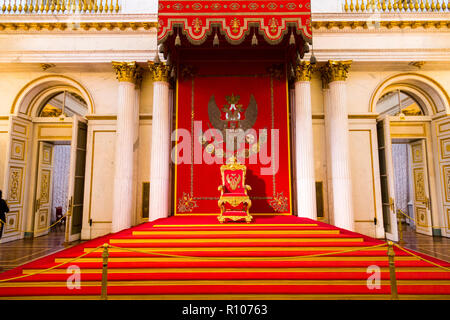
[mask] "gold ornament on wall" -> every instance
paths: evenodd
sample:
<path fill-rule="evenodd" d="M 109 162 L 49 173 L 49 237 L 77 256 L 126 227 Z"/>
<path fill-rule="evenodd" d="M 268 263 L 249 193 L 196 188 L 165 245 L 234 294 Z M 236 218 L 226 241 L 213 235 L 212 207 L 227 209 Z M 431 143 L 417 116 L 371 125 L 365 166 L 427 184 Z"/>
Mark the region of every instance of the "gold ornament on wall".
<path fill-rule="evenodd" d="M 115 70 L 117 78 L 120 82 L 127 82 L 136 83 L 136 81 L 138 77 L 140 72 L 140 68 L 137 66 L 136 62 L 119 62 L 113 61 L 112 64 L 114 70 Z"/>
<path fill-rule="evenodd" d="M 160 63 L 150 61 L 148 62 L 151 73 L 151 74 L 153 81 L 158 82 L 156 81 L 168 82 L 171 67 L 163 62 L 158 62 Z"/>
<path fill-rule="evenodd" d="M 329 82 L 340 81 L 345 81 L 347 78 L 350 67 L 352 63 L 352 60 L 340 61 L 329 60 L 325 66 L 324 65 L 323 71 L 326 75 L 326 80 L 327 78 Z"/>
<path fill-rule="evenodd" d="M 300 62 L 295 68 L 295 81 L 311 81 L 312 75 L 314 71 L 314 66 L 308 61 L 300 61 Z"/>

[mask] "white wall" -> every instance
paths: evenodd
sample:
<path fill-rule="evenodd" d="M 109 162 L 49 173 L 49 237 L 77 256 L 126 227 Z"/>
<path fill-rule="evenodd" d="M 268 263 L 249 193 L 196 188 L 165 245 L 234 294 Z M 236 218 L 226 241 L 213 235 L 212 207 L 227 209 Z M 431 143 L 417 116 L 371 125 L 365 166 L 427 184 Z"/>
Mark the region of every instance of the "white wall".
<path fill-rule="evenodd" d="M 343 4 L 346 1 L 342 0 L 311 0 L 311 11 L 314 13 L 327 12 L 342 12 Z"/>

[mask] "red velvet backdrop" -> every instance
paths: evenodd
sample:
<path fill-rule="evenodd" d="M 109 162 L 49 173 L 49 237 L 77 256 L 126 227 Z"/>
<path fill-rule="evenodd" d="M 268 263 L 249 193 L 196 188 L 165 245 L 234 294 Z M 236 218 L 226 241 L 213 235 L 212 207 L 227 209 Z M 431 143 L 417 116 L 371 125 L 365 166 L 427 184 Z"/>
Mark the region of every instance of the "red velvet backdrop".
<path fill-rule="evenodd" d="M 194 158 L 194 150 L 202 150 L 202 154 L 212 155 L 205 150 L 208 143 L 202 145 L 199 133 L 194 134 L 194 121 L 201 121 L 202 132 L 214 127 L 208 112 L 208 106 L 213 95 L 217 106 L 221 111 L 219 119 L 226 120 L 226 114 L 223 110 L 231 105 L 226 97 L 237 96 L 241 98 L 234 104 L 239 105 L 241 119 L 245 121 L 252 94 L 257 105 L 257 116 L 253 126 L 257 133 L 256 140 L 260 141 L 261 149 L 265 144 L 268 156 L 278 169 L 275 174 L 261 175 L 261 167 L 270 168 L 271 163 L 261 164 L 259 151 L 257 164 L 250 164 L 248 158 L 237 158 L 247 165 L 246 183 L 253 188 L 248 193 L 252 201 L 251 214 L 291 214 L 291 178 L 288 103 L 286 73 L 284 65 L 276 67 L 264 62 L 246 63 L 233 62 L 228 64 L 209 62 L 189 66 L 196 72 L 189 74 L 184 66 L 180 66 L 177 86 L 176 121 L 176 128 L 186 130 L 177 130 L 178 144 L 175 150 L 180 157 L 191 158 L 189 163 L 181 163 L 179 158 L 175 165 L 174 206 L 176 215 L 206 214 L 219 214 L 220 210 L 217 204 L 220 194 L 217 188 L 221 185 L 220 164 L 206 164 L 202 157 L 200 165 Z M 272 140 L 271 129 L 277 129 L 279 133 L 278 153 L 275 143 L 276 139 Z M 184 147 L 191 146 L 183 149 L 182 131 L 191 133 L 192 142 L 184 141 Z M 258 129 L 267 129 L 267 143 Z M 216 157 L 219 152 L 216 144 L 216 150 L 211 154 Z M 246 149 L 250 150 L 253 145 L 245 144 Z M 223 164 L 229 156 L 221 158 Z"/>

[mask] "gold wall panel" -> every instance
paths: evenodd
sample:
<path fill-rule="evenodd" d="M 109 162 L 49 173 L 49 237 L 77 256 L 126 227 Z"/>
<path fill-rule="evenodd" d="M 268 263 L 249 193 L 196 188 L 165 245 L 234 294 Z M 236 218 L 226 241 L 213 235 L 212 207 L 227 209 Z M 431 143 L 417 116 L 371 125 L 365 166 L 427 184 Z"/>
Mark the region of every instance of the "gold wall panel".
<path fill-rule="evenodd" d="M 422 144 L 418 144 L 416 145 L 412 145 L 411 150 L 412 148 L 412 159 L 413 163 L 418 164 L 423 163 L 423 157 L 422 148 Z"/>
<path fill-rule="evenodd" d="M 14 233 L 18 231 L 19 231 L 18 225 L 19 227 L 19 221 L 20 213 L 17 209 L 16 211 L 11 211 L 7 214 L 6 215 L 6 224 L 4 233 L 7 234 Z"/>
<path fill-rule="evenodd" d="M 43 210 L 39 210 L 38 217 L 38 229 L 43 229 L 47 228 L 47 227 L 48 209 L 41 209 Z"/>
<path fill-rule="evenodd" d="M 49 195 L 51 179 L 51 171 L 49 170 L 42 170 L 41 177 L 40 196 L 40 204 L 48 204 L 49 202 Z"/>
<path fill-rule="evenodd" d="M 11 142 L 11 150 L 10 154 L 11 154 L 10 158 L 13 160 L 15 160 L 24 161 L 26 141 L 13 138 Z"/>
<path fill-rule="evenodd" d="M 450 137 L 445 138 L 441 139 L 440 140 L 440 154 L 441 160 L 450 159 Z"/>
<path fill-rule="evenodd" d="M 415 137 L 415 138 L 422 137 L 426 137 L 426 128 L 424 123 L 401 123 L 391 122 L 390 127 L 391 136 L 392 138 L 396 138 Z"/>
<path fill-rule="evenodd" d="M 72 125 L 70 124 L 62 124 L 60 125 L 42 125 L 38 127 L 38 138 L 41 140 L 70 140 L 72 136 Z"/>
<path fill-rule="evenodd" d="M 450 121 L 446 121 L 446 122 L 441 123 L 437 125 L 437 131 L 438 135 L 446 132 L 450 131 Z"/>
<path fill-rule="evenodd" d="M 447 217 L 446 222 L 447 230 L 450 230 L 450 208 L 446 208 L 446 219 Z"/>
<path fill-rule="evenodd" d="M 428 223 L 427 214 L 427 210 L 424 208 L 416 207 L 415 214 L 417 221 L 418 226 L 423 227 L 427 227 L 427 221 Z"/>
<path fill-rule="evenodd" d="M 23 179 L 23 170 L 25 170 L 21 167 L 15 167 L 11 166 L 9 172 L 9 176 L 8 199 L 8 203 L 11 204 L 21 204 L 22 185 Z"/>
<path fill-rule="evenodd" d="M 27 126 L 20 124 L 16 122 L 14 122 L 12 128 L 13 133 L 19 134 L 25 136 L 27 136 Z"/>
<path fill-rule="evenodd" d="M 50 147 L 44 146 L 43 149 L 43 156 L 42 163 L 47 165 L 51 165 L 52 163 L 52 150 L 54 150 Z"/>
<path fill-rule="evenodd" d="M 443 167 L 442 165 L 443 176 L 445 196 L 445 202 L 450 202 L 450 165 L 444 165 Z"/>
<path fill-rule="evenodd" d="M 415 201 L 424 201 L 426 200 L 425 189 L 424 176 L 424 172 L 423 168 L 415 168 L 414 170 L 413 168 L 414 181 Z"/>

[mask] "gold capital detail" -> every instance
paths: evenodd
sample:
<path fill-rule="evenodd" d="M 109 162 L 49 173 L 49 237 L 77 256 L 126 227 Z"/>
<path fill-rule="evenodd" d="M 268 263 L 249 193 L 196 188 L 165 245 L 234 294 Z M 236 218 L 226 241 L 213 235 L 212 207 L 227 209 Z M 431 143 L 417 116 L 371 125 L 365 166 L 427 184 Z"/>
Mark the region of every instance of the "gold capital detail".
<path fill-rule="evenodd" d="M 164 62 L 158 63 L 153 62 L 149 61 L 149 67 L 153 81 L 159 81 L 168 82 L 170 69 L 170 66 L 166 65 Z"/>
<path fill-rule="evenodd" d="M 343 61 L 339 61 L 329 60 L 325 66 L 323 71 L 325 74 L 325 78 L 329 81 L 327 82 L 341 81 L 345 81 L 347 77 L 350 67 L 352 63 L 352 60 Z"/>
<path fill-rule="evenodd" d="M 300 62 L 295 68 L 295 80 L 296 82 L 301 81 L 311 81 L 312 75 L 314 70 L 314 66 L 308 61 L 300 61 Z"/>
<path fill-rule="evenodd" d="M 115 70 L 117 78 L 120 82 L 127 82 L 136 83 L 136 81 L 139 76 L 140 72 L 139 68 L 136 64 L 136 62 L 117 62 L 113 61 L 112 64 L 114 70 Z"/>

